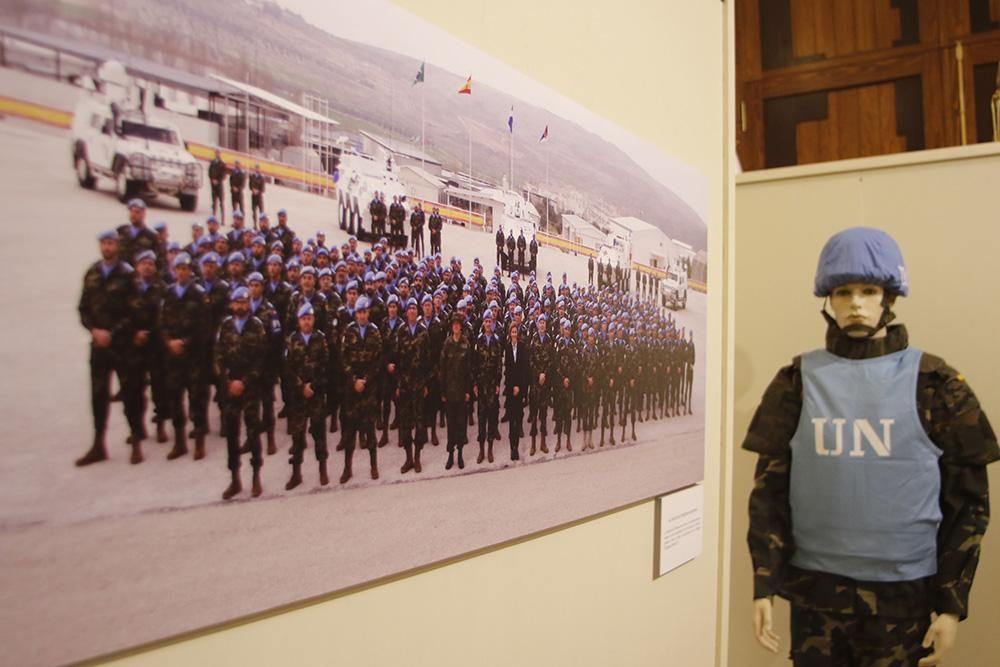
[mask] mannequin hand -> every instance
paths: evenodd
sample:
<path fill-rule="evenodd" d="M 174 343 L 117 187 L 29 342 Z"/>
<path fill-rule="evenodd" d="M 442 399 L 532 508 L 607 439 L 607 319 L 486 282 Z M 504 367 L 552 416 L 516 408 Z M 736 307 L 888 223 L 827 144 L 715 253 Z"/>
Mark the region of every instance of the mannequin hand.
<path fill-rule="evenodd" d="M 922 642 L 924 648 L 934 647 L 934 652 L 918 662 L 918 667 L 926 667 L 939 665 L 947 652 L 953 648 L 956 642 L 959 620 L 958 616 L 946 613 L 938 615 L 929 628 Z"/>
<path fill-rule="evenodd" d="M 772 612 L 773 606 L 771 598 L 761 598 L 753 600 L 753 612 L 754 634 L 760 644 L 773 653 L 777 654 L 780 637 L 773 632 L 772 625 Z"/>

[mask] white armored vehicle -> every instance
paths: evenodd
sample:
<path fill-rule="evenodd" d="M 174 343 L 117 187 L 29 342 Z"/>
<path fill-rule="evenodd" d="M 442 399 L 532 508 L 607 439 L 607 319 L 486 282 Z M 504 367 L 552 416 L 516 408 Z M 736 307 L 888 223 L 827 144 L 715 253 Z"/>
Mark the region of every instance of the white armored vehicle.
<path fill-rule="evenodd" d="M 197 195 L 202 183 L 201 165 L 187 150 L 178 130 L 166 117 L 146 112 L 133 98 L 134 90 L 122 64 L 109 60 L 98 69 L 96 85 L 97 91 L 83 94 L 76 107 L 72 125 L 72 158 L 79 183 L 83 188 L 94 189 L 98 176 L 114 180 L 116 194 L 123 202 L 135 197 L 152 198 L 161 195 L 176 197 L 184 211 L 194 211 L 197 207 Z"/>

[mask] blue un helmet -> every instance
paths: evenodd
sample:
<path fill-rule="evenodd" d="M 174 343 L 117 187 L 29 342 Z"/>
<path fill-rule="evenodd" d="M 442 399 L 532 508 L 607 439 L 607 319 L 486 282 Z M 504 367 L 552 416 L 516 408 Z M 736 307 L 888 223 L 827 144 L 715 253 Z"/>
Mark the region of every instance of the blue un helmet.
<path fill-rule="evenodd" d="M 905 266 L 901 252 L 895 240 L 882 230 L 863 227 L 856 227 L 841 231 L 830 238 L 821 251 L 816 272 L 814 294 L 819 297 L 829 297 L 835 287 L 848 283 L 857 282 L 881 285 L 887 293 L 908 296 L 909 290 Z"/>

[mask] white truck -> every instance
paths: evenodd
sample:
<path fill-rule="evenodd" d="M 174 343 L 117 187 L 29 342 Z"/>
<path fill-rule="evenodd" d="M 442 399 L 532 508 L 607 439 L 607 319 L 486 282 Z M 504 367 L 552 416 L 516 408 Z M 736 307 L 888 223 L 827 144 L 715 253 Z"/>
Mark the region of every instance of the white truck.
<path fill-rule="evenodd" d="M 80 186 L 92 190 L 100 177 L 113 180 L 116 194 L 123 202 L 135 197 L 149 199 L 161 195 L 176 197 L 183 211 L 195 211 L 202 180 L 201 164 L 188 152 L 177 128 L 166 117 L 146 112 L 132 100 L 133 89 L 121 64 L 110 60 L 99 68 L 94 92 L 83 94 L 75 109 L 72 125 L 72 160 Z"/>
<path fill-rule="evenodd" d="M 686 308 L 688 285 L 687 276 L 684 271 L 673 268 L 668 268 L 665 276 L 660 282 L 660 288 L 661 302 L 664 307 L 668 307 L 674 310 Z"/>

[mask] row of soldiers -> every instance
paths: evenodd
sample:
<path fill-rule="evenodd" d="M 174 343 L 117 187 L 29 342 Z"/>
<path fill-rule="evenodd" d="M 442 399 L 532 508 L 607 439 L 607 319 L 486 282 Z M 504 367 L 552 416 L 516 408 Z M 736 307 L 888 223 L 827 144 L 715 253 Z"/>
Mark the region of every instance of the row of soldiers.
<path fill-rule="evenodd" d="M 87 270 L 79 308 L 82 324 L 92 333 L 91 370 L 95 439 L 90 451 L 76 463 L 84 465 L 107 459 L 105 441 L 112 374 L 118 374 L 134 464 L 142 461 L 147 386 L 153 403 L 157 441 L 167 442 L 166 422 L 174 424 L 174 442 L 168 460 L 188 454 L 188 437 L 194 438 L 194 459 L 204 458 L 211 391 L 215 390 L 232 478 L 223 498 L 241 493 L 240 458 L 250 452 L 254 495 L 259 495 L 264 435 L 268 453 L 276 453 L 275 428 L 278 418 L 286 416 L 292 441 L 288 490 L 301 484 L 307 435 L 311 435 L 322 484 L 329 484 L 327 433 L 341 431 L 338 449 L 345 452 L 341 483 L 351 480 L 354 449 L 368 449 L 373 480 L 378 478 L 378 449 L 389 443 L 388 431 L 395 428 L 406 457 L 400 472 L 421 471 L 420 450 L 426 444 L 438 445 L 437 426 L 447 422 L 448 468 L 465 466 L 463 450 L 478 412 L 478 462 L 493 461 L 493 443 L 500 439 L 498 422 L 509 421 L 510 460 L 518 460 L 526 405 L 533 456 L 540 435 L 542 453 L 548 453 L 548 410 L 552 407 L 557 450 L 572 447 L 573 420 L 586 448 L 593 448 L 594 433 L 600 428 L 600 447 L 608 431 L 613 446 L 618 425 L 624 442 L 629 419 L 635 440 L 635 421 L 691 413 L 694 355 L 693 339 L 653 308 L 615 290 L 569 285 L 565 273 L 558 287 L 549 275 L 543 286 L 532 274 L 524 285 L 515 271 L 508 286 L 497 268 L 489 282 L 477 257 L 467 278 L 458 257 L 443 265 L 439 256 L 415 261 L 412 250 L 390 253 L 381 240 L 361 258 L 354 239 L 343 246 L 345 256 L 332 268 L 312 261 L 326 255 L 311 241 L 286 259 L 283 242 L 275 239 L 261 271 L 246 271 L 253 255 L 236 251 L 224 259 L 211 249 L 196 257 L 174 246 L 162 252 L 160 236 L 145 227 L 144 205 L 136 200 L 129 205 L 130 224 L 100 237 L 102 259 Z M 501 392 L 505 397 L 506 416 L 498 419 Z M 276 387 L 284 408 L 276 413 Z M 188 413 L 195 429 L 187 433 Z"/>
<path fill-rule="evenodd" d="M 259 217 L 264 210 L 264 193 L 266 180 L 260 169 L 260 164 L 256 163 L 249 173 L 243 168 L 240 161 L 236 159 L 231 169 L 224 161 L 218 148 L 213 159 L 209 164 L 208 171 L 211 193 L 213 215 L 217 215 L 223 224 L 225 224 L 225 206 L 224 189 L 227 175 L 234 219 L 238 211 L 241 218 L 245 216 L 245 205 L 244 192 L 248 185 L 250 187 L 253 228 L 257 230 Z"/>
<path fill-rule="evenodd" d="M 528 242 L 524 235 L 524 231 L 520 229 L 516 241 L 511 228 L 505 237 L 502 225 L 497 228 L 495 236 L 496 254 L 496 262 L 499 267 L 506 267 L 510 271 L 534 271 L 537 266 L 538 243 L 534 235 Z M 526 251 L 530 260 L 526 261 Z"/>
<path fill-rule="evenodd" d="M 394 195 L 392 202 L 387 208 L 385 202 L 385 193 L 376 191 L 369 205 L 372 233 L 376 237 L 386 237 L 386 221 L 390 224 L 388 236 L 390 240 L 402 238 L 405 233 L 404 226 L 407 216 L 403 198 Z M 426 254 L 423 231 L 426 222 L 430 238 L 430 254 L 441 253 L 441 234 L 443 227 L 443 218 L 438 207 L 433 207 L 429 217 L 425 216 L 422 203 L 418 201 L 409 215 L 411 246 L 418 258 Z M 402 248 L 402 243 L 390 243 L 391 247 Z M 349 233 L 355 234 L 352 228 Z"/>

